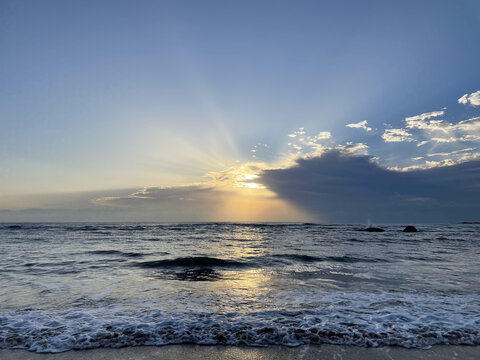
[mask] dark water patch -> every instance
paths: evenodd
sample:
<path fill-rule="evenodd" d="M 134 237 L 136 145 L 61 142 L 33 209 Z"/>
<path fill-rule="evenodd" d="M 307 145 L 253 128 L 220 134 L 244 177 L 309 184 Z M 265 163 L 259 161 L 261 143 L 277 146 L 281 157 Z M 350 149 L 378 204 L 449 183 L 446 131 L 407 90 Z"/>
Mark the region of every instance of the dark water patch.
<path fill-rule="evenodd" d="M 275 254 L 271 256 L 274 258 L 278 258 L 291 260 L 300 262 L 307 263 L 317 262 L 324 261 L 324 258 L 301 254 Z"/>
<path fill-rule="evenodd" d="M 219 272 L 214 269 L 210 268 L 198 268 L 194 269 L 188 269 L 184 271 L 176 272 L 169 272 L 169 271 L 162 273 L 160 277 L 164 279 L 172 280 L 187 281 L 191 281 L 195 282 L 200 281 L 217 281 L 223 279 L 223 276 Z"/>
<path fill-rule="evenodd" d="M 117 250 L 94 250 L 96 251 L 91 251 L 87 252 L 88 254 L 101 255 L 107 255 L 120 256 L 134 258 L 142 257 L 146 255 L 146 254 L 134 252 L 124 252 Z"/>
<path fill-rule="evenodd" d="M 151 261 L 139 262 L 134 265 L 144 268 L 161 268 L 184 267 L 244 267 L 248 265 L 243 262 L 231 260 L 228 260 L 210 257 L 181 257 L 181 258 Z"/>
<path fill-rule="evenodd" d="M 365 241 L 365 240 L 354 238 L 350 238 L 348 239 L 347 240 L 347 241 L 352 242 L 360 243 L 364 243 Z"/>
<path fill-rule="evenodd" d="M 34 263 L 32 262 L 24 264 L 23 266 L 28 267 L 50 267 L 63 266 L 72 265 L 76 263 L 75 261 L 65 261 L 61 262 L 40 262 Z"/>
<path fill-rule="evenodd" d="M 87 226 L 75 226 L 65 227 L 65 230 L 74 232 L 78 231 L 79 232 L 90 232 L 90 231 L 94 232 L 100 230 L 98 227 L 90 225 L 85 225 Z"/>
<path fill-rule="evenodd" d="M 177 226 L 164 226 L 166 227 L 162 227 L 162 229 L 172 231 L 182 231 L 188 229 L 187 227 Z"/>
<path fill-rule="evenodd" d="M 60 275 L 78 274 L 82 272 L 82 270 L 73 268 L 68 268 L 64 269 L 57 270 L 53 273 Z"/>
<path fill-rule="evenodd" d="M 8 225 L 7 228 L 11 230 L 22 229 L 22 226 L 20 225 Z"/>
<path fill-rule="evenodd" d="M 390 262 L 385 259 L 366 257 L 356 257 L 347 255 L 343 256 L 334 256 L 318 257 L 309 255 L 299 254 L 276 254 L 271 256 L 274 258 L 278 258 L 291 260 L 296 261 L 303 263 L 324 262 L 352 263 L 373 263 Z"/>
<path fill-rule="evenodd" d="M 418 256 L 410 255 L 408 256 L 404 256 L 398 257 L 398 259 L 409 260 L 413 261 L 428 262 L 444 262 L 447 260 L 443 258 L 432 257 L 424 256 Z"/>
<path fill-rule="evenodd" d="M 166 240 L 162 237 L 154 237 L 150 238 L 144 238 L 140 239 L 141 241 L 152 242 L 164 241 Z"/>
<path fill-rule="evenodd" d="M 274 264 L 277 261 L 284 263 L 284 259 L 289 262 L 302 263 L 306 264 L 309 263 L 325 262 L 344 263 L 378 263 L 391 262 L 386 259 L 367 257 L 356 257 L 347 255 L 343 256 L 331 256 L 319 257 L 310 255 L 300 254 L 274 254 L 274 255 L 263 257 L 260 265 L 271 265 L 273 259 Z M 253 261 L 260 258 L 252 258 Z"/>
<path fill-rule="evenodd" d="M 63 226 L 59 226 L 50 224 L 34 223 L 23 223 L 19 224 L 0 224 L 0 229 L 5 230 L 17 230 L 28 231 L 32 230 L 45 231 L 53 230 L 55 231 L 61 229 L 63 229 Z"/>
<path fill-rule="evenodd" d="M 146 230 L 146 227 L 144 226 L 136 225 L 134 226 L 123 226 L 118 228 L 117 230 L 122 231 L 142 231 Z"/>
<path fill-rule="evenodd" d="M 378 263 L 391 262 L 388 260 L 379 258 L 363 257 L 362 258 L 358 257 L 350 256 L 347 255 L 343 256 L 329 256 L 325 258 L 326 260 L 327 261 L 343 263 Z"/>

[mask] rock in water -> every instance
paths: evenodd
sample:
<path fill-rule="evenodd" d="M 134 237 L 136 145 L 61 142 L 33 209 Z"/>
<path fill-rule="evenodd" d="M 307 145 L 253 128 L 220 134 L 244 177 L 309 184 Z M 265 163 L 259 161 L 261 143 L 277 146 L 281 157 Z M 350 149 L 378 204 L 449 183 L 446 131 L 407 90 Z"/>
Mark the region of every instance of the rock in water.
<path fill-rule="evenodd" d="M 406 226 L 403 231 L 404 232 L 416 232 L 418 231 L 414 226 L 408 225 L 410 226 Z"/>
<path fill-rule="evenodd" d="M 384 232 L 385 230 L 380 228 L 374 227 L 369 227 L 365 229 L 365 231 L 370 232 Z"/>

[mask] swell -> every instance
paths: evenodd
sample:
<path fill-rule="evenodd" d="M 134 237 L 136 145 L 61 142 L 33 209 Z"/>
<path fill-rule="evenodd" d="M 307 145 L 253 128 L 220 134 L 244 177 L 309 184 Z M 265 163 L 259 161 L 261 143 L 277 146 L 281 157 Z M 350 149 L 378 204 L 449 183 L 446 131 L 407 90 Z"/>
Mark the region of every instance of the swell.
<path fill-rule="evenodd" d="M 341 256 L 330 256 L 320 257 L 308 255 L 300 254 L 276 254 L 271 257 L 282 259 L 285 259 L 304 263 L 323 262 L 348 263 L 374 263 L 389 262 L 388 260 L 384 259 L 368 257 L 356 257 L 347 255 Z"/>
<path fill-rule="evenodd" d="M 233 267 L 244 267 L 248 265 L 244 262 L 232 260 L 221 259 L 213 257 L 178 257 L 180 258 L 159 260 L 139 262 L 138 261 L 135 265 L 142 268 L 164 268 L 187 267 L 220 267 L 224 268 Z"/>
<path fill-rule="evenodd" d="M 99 255 L 107 255 L 120 256 L 133 258 L 138 257 L 142 257 L 146 255 L 142 253 L 132 252 L 124 252 L 117 250 L 96 250 L 87 252 L 88 254 Z"/>
<path fill-rule="evenodd" d="M 284 260 L 291 262 L 306 263 L 328 262 L 343 263 L 373 263 L 388 262 L 388 260 L 368 257 L 338 256 L 332 256 L 320 257 L 302 254 L 274 254 L 270 256 L 246 257 L 243 261 L 217 258 L 204 256 L 200 257 L 182 257 L 171 259 L 166 259 L 138 262 L 133 265 L 142 268 L 156 268 L 160 269 L 177 268 L 202 267 L 211 268 L 241 268 L 250 267 L 259 268 L 271 265 L 273 259 L 273 263 L 284 263 Z"/>

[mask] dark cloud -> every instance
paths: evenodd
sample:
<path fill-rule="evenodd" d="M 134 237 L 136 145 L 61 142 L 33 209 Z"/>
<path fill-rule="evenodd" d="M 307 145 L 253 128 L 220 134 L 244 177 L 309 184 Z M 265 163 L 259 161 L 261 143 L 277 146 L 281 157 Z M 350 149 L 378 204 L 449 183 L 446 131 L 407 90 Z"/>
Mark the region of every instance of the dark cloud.
<path fill-rule="evenodd" d="M 264 171 L 259 180 L 280 197 L 293 203 L 306 210 L 321 221 L 336 222 L 364 222 L 369 219 L 377 223 L 386 222 L 409 222 L 413 223 L 430 222 L 449 222 L 467 220 L 480 220 L 480 161 L 472 161 L 446 167 L 441 167 L 404 172 L 389 170 L 379 166 L 370 156 L 359 156 L 336 150 L 331 150 L 319 157 L 298 160 L 296 165 L 289 168 Z"/>

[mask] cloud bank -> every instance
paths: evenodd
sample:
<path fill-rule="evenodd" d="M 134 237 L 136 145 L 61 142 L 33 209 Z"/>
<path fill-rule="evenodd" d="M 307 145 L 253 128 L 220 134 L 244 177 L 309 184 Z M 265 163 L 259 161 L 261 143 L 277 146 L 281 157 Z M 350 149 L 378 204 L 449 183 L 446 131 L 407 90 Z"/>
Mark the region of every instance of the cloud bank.
<path fill-rule="evenodd" d="M 446 167 L 441 167 L 403 172 L 383 168 L 371 156 L 362 156 L 333 149 L 320 156 L 308 159 L 299 159 L 294 166 L 283 169 L 265 170 L 259 180 L 280 197 L 299 206 L 323 222 L 365 222 L 370 220 L 377 223 L 390 223 L 401 222 L 405 223 L 442 222 L 477 220 L 480 213 L 480 161 L 473 161 Z"/>

